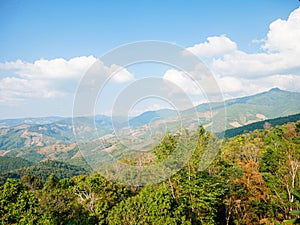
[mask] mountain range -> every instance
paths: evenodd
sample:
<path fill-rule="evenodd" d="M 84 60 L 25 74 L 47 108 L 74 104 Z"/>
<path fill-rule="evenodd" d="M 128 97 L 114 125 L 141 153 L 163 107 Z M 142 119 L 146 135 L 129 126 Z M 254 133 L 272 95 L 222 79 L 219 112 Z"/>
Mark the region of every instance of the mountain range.
<path fill-rule="evenodd" d="M 269 91 L 249 96 L 227 100 L 221 103 L 205 103 L 183 111 L 177 111 L 169 109 L 165 109 L 154 111 L 148 111 L 131 118 L 125 123 L 118 124 L 120 134 L 125 134 L 125 138 L 142 137 L 145 146 L 150 146 L 151 142 L 144 141 L 147 139 L 153 139 L 153 135 L 161 135 L 168 130 L 177 129 L 181 125 L 193 130 L 201 123 L 207 130 L 219 121 L 224 121 L 224 125 L 215 127 L 214 131 L 221 132 L 226 130 L 243 126 L 259 121 L 300 113 L 300 93 L 281 90 L 275 87 Z M 81 132 L 88 129 L 87 121 L 91 119 L 83 117 L 76 120 L 81 122 L 74 128 L 72 118 L 56 117 L 42 117 L 40 118 L 33 118 L 11 119 L 0 120 L 0 156 L 21 157 L 26 158 L 27 160 L 36 162 L 47 159 L 69 160 L 80 156 L 78 149 L 75 143 L 74 132 Z M 116 131 L 111 118 L 104 115 L 98 115 L 93 118 L 96 126 L 98 135 L 109 142 L 108 146 L 111 148 L 114 144 L 113 138 Z M 159 130 L 161 133 L 154 133 Z M 192 111 L 195 113 L 191 116 Z"/>

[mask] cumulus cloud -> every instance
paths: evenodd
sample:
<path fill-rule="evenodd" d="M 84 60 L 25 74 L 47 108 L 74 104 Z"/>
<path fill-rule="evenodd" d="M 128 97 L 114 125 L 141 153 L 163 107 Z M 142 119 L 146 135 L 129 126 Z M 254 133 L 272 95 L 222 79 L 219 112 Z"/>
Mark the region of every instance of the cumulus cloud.
<path fill-rule="evenodd" d="M 225 35 L 208 37 L 206 41 L 187 48 L 187 49 L 201 58 L 204 58 L 210 68 L 218 78 L 221 89 L 229 96 L 235 96 L 253 94 L 276 86 L 283 89 L 297 91 L 300 87 L 300 7 L 291 13 L 287 19 L 278 19 L 271 23 L 263 41 L 259 41 L 261 44 L 261 53 L 248 53 L 239 49 L 234 41 Z M 22 101 L 27 98 L 51 98 L 61 96 L 67 93 L 74 93 L 78 83 L 89 67 L 95 63 L 97 59 L 92 56 L 82 56 L 73 58 L 69 60 L 61 58 L 50 60 L 43 59 L 30 63 L 19 60 L 12 62 L 8 62 L 0 63 L 0 75 L 5 78 L 0 79 L 0 102 L 5 103 L 16 101 Z M 182 89 L 185 94 L 194 95 L 199 95 L 203 94 L 200 89 L 186 73 L 171 69 L 166 72 L 163 76 L 164 79 L 174 83 Z M 105 72 L 117 72 L 112 76 L 111 82 L 122 83 L 134 80 L 134 76 L 125 69 L 116 65 L 108 66 L 102 65 Z M 5 75 L 6 71 L 9 75 Z"/>
<path fill-rule="evenodd" d="M 216 74 L 223 76 L 235 76 L 252 78 L 264 76 L 271 75 L 275 73 L 285 73 L 292 69 L 292 64 L 295 64 L 291 60 L 285 59 L 283 55 L 276 53 L 270 54 L 266 53 L 248 54 L 242 51 L 236 51 L 231 54 L 225 55 L 221 58 L 213 59 L 211 67 Z"/>
<path fill-rule="evenodd" d="M 300 46 L 299 42 L 300 38 L 300 7 L 291 13 L 287 20 L 279 19 L 270 24 L 266 38 L 263 42 L 261 47 L 263 51 L 262 53 L 257 53 L 249 54 L 238 49 L 236 43 L 229 38 L 223 35 L 221 36 L 208 37 L 206 42 L 194 45 L 194 46 L 186 49 L 201 57 L 210 57 L 211 59 L 210 66 L 214 73 L 222 77 L 226 76 L 235 77 L 241 77 L 250 79 L 257 78 L 264 76 L 273 76 L 274 74 L 281 75 L 289 74 L 300 75 Z"/>
<path fill-rule="evenodd" d="M 237 49 L 237 46 L 235 42 L 234 42 L 224 35 L 220 36 L 218 36 L 208 37 L 206 42 L 198 44 L 197 44 L 192 47 L 186 48 L 194 54 L 202 58 L 203 57 L 213 57 L 220 56 L 233 52 Z"/>
<path fill-rule="evenodd" d="M 213 60 L 211 67 L 215 73 L 221 76 L 233 76 L 253 78 L 265 76 L 271 76 L 275 74 L 291 74 L 300 75 L 300 47 L 299 43 L 300 37 L 300 7 L 290 14 L 287 20 L 279 19 L 270 24 L 266 40 L 261 47 L 264 52 L 251 54 L 238 50 L 233 51 Z"/>
<path fill-rule="evenodd" d="M 211 101 L 221 101 L 219 93 L 214 93 L 215 85 L 210 86 L 213 88 L 208 88 L 209 83 L 212 79 L 206 79 L 208 80 L 202 79 L 195 82 L 193 75 L 190 76 L 183 72 L 177 70 L 171 69 L 164 72 L 163 79 L 176 85 L 170 95 L 175 95 L 178 102 L 181 101 L 181 110 L 183 110 L 191 107 L 191 105 L 196 106 L 200 104 L 205 103 Z M 186 98 L 190 100 L 189 104 L 185 104 Z M 203 85 L 207 84 L 204 90 Z M 205 92 L 209 90 L 211 92 Z M 208 99 L 208 94 L 210 99 Z"/>
<path fill-rule="evenodd" d="M 13 104 L 23 102 L 27 98 L 37 97 L 48 98 L 59 97 L 63 95 L 64 95 L 64 93 L 56 90 L 49 90 L 47 82 L 46 82 L 42 80 L 28 80 L 21 78 L 11 77 L 7 77 L 0 80 L 0 103 Z"/>
<path fill-rule="evenodd" d="M 62 58 L 58 58 L 50 60 L 41 59 L 36 61 L 33 63 L 29 63 L 18 60 L 14 62 L 10 62 L 0 63 L 0 69 L 11 70 L 16 70 L 16 74 L 23 78 L 36 79 L 66 79 L 70 78 L 74 79 L 82 76 L 87 70 L 96 60 L 96 58 L 92 56 L 87 57 L 83 56 L 81 57 L 76 57 L 69 60 L 66 60 Z"/>
<path fill-rule="evenodd" d="M 58 58 L 50 60 L 41 59 L 32 63 L 24 62 L 20 60 L 10 62 L 0 63 L 0 70 L 5 74 L 7 70 L 13 76 L 7 76 L 0 80 L 0 102 L 11 103 L 23 101 L 27 98 L 53 98 L 65 95 L 65 94 L 74 92 L 80 79 L 97 60 L 94 56 L 80 56 L 82 57 L 77 57 L 66 60 L 62 58 Z M 102 62 L 103 69 L 107 72 L 117 71 L 114 75 L 111 80 L 117 83 L 122 83 L 130 81 L 134 79 L 133 75 L 124 68 L 117 65 L 105 66 Z"/>
<path fill-rule="evenodd" d="M 227 97 L 253 94 L 259 92 L 265 91 L 273 87 L 278 87 L 282 89 L 294 91 L 299 91 L 300 85 L 300 46 L 299 42 L 300 38 L 300 7 L 291 13 L 287 19 L 278 19 L 271 23 L 264 39 L 257 41 L 261 46 L 261 52 L 257 53 L 248 53 L 239 49 L 234 41 L 224 35 L 220 36 L 209 37 L 206 42 L 195 45 L 187 49 L 205 60 L 210 68 L 217 77 L 219 85 Z M 185 84 L 177 74 L 178 78 L 171 78 L 179 80 L 177 83 Z"/>
<path fill-rule="evenodd" d="M 300 77 L 296 75 L 287 74 L 289 75 L 274 75 L 250 80 L 245 78 L 240 78 L 232 77 L 228 76 L 219 78 L 218 81 L 223 92 L 226 98 L 234 96 L 243 96 L 250 95 L 255 93 L 262 92 L 274 87 L 279 87 L 280 89 L 292 91 L 300 91 Z"/>
<path fill-rule="evenodd" d="M 116 82 L 117 83 L 123 83 L 128 82 L 134 80 L 134 76 L 126 69 L 114 64 L 112 66 L 107 69 L 109 73 L 112 73 L 112 81 Z M 118 71 L 115 73 L 113 73 L 113 71 Z"/>
<path fill-rule="evenodd" d="M 270 24 L 269 29 L 269 31 L 267 35 L 267 39 L 265 43 L 262 47 L 267 50 L 269 51 L 284 52 L 300 52 L 300 47 L 299 43 L 300 37 L 300 8 L 298 8 L 291 13 L 287 20 L 285 20 L 279 19 Z"/>
<path fill-rule="evenodd" d="M 173 69 L 169 69 L 171 70 L 167 70 L 163 76 L 163 80 L 164 79 L 173 83 L 183 90 L 183 92 L 190 95 L 198 95 L 202 94 L 200 87 L 186 74 L 184 72 Z"/>

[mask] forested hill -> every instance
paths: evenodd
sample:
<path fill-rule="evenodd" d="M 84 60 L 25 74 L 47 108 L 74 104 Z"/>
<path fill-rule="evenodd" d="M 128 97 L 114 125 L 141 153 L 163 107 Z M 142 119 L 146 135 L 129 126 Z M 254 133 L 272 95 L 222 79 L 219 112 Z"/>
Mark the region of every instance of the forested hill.
<path fill-rule="evenodd" d="M 25 168 L 30 166 L 34 164 L 33 163 L 29 161 L 19 157 L 0 157 L 0 173 L 1 173 L 5 172 L 22 168 Z"/>
<path fill-rule="evenodd" d="M 135 135 L 143 134 L 145 128 L 151 122 L 152 131 L 161 130 L 166 124 L 170 124 L 165 129 L 176 127 L 178 121 L 184 122 L 184 126 L 193 128 L 197 127 L 199 122 L 207 128 L 211 126 L 213 121 L 220 121 L 220 123 L 215 123 L 215 129 L 219 132 L 232 128 L 241 127 L 259 121 L 300 113 L 300 93 L 281 90 L 277 88 L 274 88 L 269 91 L 249 96 L 228 100 L 222 103 L 204 103 L 190 109 L 176 112 L 173 110 L 166 109 L 153 111 L 148 111 L 124 121 L 117 126 L 126 130 L 128 124 L 134 131 Z M 43 118 L 8 119 L 0 120 L 0 155 L 13 156 L 22 154 L 24 148 L 36 148 L 36 151 L 45 147 L 60 145 L 69 145 L 75 143 L 74 131 L 79 132 L 90 129 L 91 117 L 85 117 L 76 118 L 76 125 L 74 128 L 73 118 L 48 117 Z M 117 119 L 113 122 L 111 117 L 100 115 L 96 115 L 92 120 L 97 129 L 97 134 L 100 137 L 110 136 L 114 130 L 113 124 L 117 124 Z M 44 154 L 39 154 L 36 161 L 45 160 Z M 224 113 L 226 107 L 226 124 L 223 125 Z M 80 138 L 89 138 L 90 133 L 88 132 Z M 180 113 L 181 117 L 177 117 Z M 22 149 L 21 153 L 18 149 Z"/>
<path fill-rule="evenodd" d="M 0 220 L 2 224 L 96 224 L 115 225 L 126 224 L 131 225 L 138 224 L 145 225 L 152 224 L 175 225 L 209 224 L 252 225 L 282 223 L 286 220 L 295 218 L 296 213 L 291 210 L 298 210 L 299 202 L 293 194 L 296 190 L 300 190 L 300 121 L 260 130 L 257 130 L 224 140 L 219 153 L 210 166 L 203 171 L 199 170 L 201 160 L 208 146 L 209 141 L 218 142 L 213 135 L 206 131 L 201 127 L 196 131 L 189 134 L 189 144 L 194 150 L 190 159 L 178 172 L 168 179 L 158 184 L 141 187 L 132 187 L 110 181 L 98 174 L 77 176 L 60 180 L 55 175 L 50 175 L 45 184 L 40 183 L 37 177 L 30 175 L 24 175 L 20 180 L 8 179 L 6 183 L 0 187 Z M 169 133 L 164 138 L 161 144 L 154 147 L 150 153 L 154 163 L 161 162 L 174 152 L 185 140 Z M 123 161 L 134 165 L 145 166 L 149 165 L 149 161 L 143 160 L 144 156 L 130 159 L 124 157 Z M 116 171 L 121 175 L 127 176 L 127 171 Z M 160 171 L 161 175 L 166 171 Z"/>
<path fill-rule="evenodd" d="M 269 119 L 257 122 L 252 123 L 241 127 L 229 129 L 223 132 L 217 134 L 217 136 L 223 138 L 229 138 L 242 134 L 246 132 L 250 132 L 259 129 L 264 129 L 265 127 L 272 126 L 282 125 L 289 122 L 295 122 L 299 120 L 300 120 L 300 114 L 296 114 L 294 115 L 290 115 L 285 117 L 281 117 L 273 119 Z"/>
<path fill-rule="evenodd" d="M 0 157 L 0 184 L 2 184 L 9 178 L 14 178 L 18 179 L 25 175 L 29 175 L 37 177 L 43 184 L 48 177 L 53 173 L 59 180 L 72 177 L 79 175 L 88 173 L 88 167 L 83 168 L 78 166 L 72 165 L 65 162 L 55 161 L 48 160 L 34 164 L 28 161 L 21 158 Z"/>

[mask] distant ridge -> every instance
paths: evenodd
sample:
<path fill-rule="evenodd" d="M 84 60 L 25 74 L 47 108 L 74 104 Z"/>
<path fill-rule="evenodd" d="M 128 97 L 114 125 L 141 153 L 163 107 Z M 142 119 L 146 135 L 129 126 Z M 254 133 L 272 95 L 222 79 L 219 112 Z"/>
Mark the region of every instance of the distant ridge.
<path fill-rule="evenodd" d="M 144 125 L 152 122 L 158 120 L 162 120 L 168 118 L 168 117 L 176 115 L 176 111 L 175 110 L 167 109 L 160 109 L 162 110 L 152 111 L 148 111 L 141 114 L 129 120 L 129 125 L 135 127 Z"/>
<path fill-rule="evenodd" d="M 115 142 L 113 133 L 116 124 L 121 129 L 125 128 L 125 134 L 130 138 L 145 134 L 150 135 L 157 131 L 172 128 L 176 129 L 179 125 L 191 130 L 195 129 L 201 124 L 208 130 L 215 125 L 214 131 L 219 133 L 234 128 L 242 127 L 253 123 L 296 114 L 300 113 L 300 93 L 287 91 L 277 88 L 273 88 L 268 91 L 248 96 L 227 100 L 221 103 L 207 103 L 201 104 L 190 109 L 179 112 L 169 109 L 164 109 L 153 111 L 147 111 L 135 117 L 129 118 L 129 121 L 121 120 L 120 124 L 112 121 L 111 117 L 102 115 L 97 115 L 92 119 L 89 117 L 78 117 L 76 131 L 82 133 L 82 141 L 90 140 L 88 135 L 93 131 L 94 125 L 96 125 L 98 138 L 104 138 L 112 146 Z M 18 156 L 36 162 L 47 159 L 69 159 L 76 156 L 77 150 L 75 147 L 74 126 L 72 118 L 50 117 L 40 118 L 28 118 L 20 119 L 0 120 L 0 156 L 8 156 L 13 157 Z M 147 130 L 150 126 L 151 132 Z M 129 124 L 130 129 L 126 130 Z"/>

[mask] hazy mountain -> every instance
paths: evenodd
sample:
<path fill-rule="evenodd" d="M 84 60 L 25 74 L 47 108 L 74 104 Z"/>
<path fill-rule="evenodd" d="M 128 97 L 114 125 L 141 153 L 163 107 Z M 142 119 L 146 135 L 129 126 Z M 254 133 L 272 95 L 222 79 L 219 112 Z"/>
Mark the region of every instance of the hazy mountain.
<path fill-rule="evenodd" d="M 229 100 L 225 102 L 227 115 L 227 128 L 233 127 L 237 127 L 259 121 L 263 120 L 268 119 L 295 114 L 300 112 L 300 93 L 296 92 L 283 91 L 277 88 L 273 88 L 267 92 L 245 97 Z"/>
<path fill-rule="evenodd" d="M 259 121 L 295 114 L 300 112 L 300 93 L 296 92 L 283 91 L 278 88 L 274 88 L 269 91 L 249 96 L 227 100 L 223 103 L 217 102 L 200 104 L 191 109 L 185 110 L 183 113 L 183 119 L 188 118 L 194 110 L 198 112 L 198 119 L 202 125 L 209 129 L 214 122 L 214 131 L 220 132 L 227 129 L 239 127 Z M 187 128 L 191 122 L 186 122 Z M 226 121 L 225 125 L 222 123 Z"/>
<path fill-rule="evenodd" d="M 38 124 L 47 124 L 56 122 L 63 119 L 63 117 L 59 117 L 51 116 L 53 117 L 48 117 L 30 118 L 10 119 L 6 119 L 0 120 L 0 128 L 5 127 L 9 127 L 16 126 L 24 124 L 33 124 L 31 125 Z"/>
<path fill-rule="evenodd" d="M 0 150 L 5 150 L 25 147 L 36 146 L 41 147 L 59 143 L 68 144 L 74 143 L 75 139 L 73 129 L 73 122 L 72 118 L 62 118 L 56 122 L 45 124 L 23 124 L 15 126 L 9 127 L 4 127 L 0 128 Z M 105 116 L 97 116 L 95 122 L 97 129 L 98 135 L 102 136 L 111 132 L 112 131 L 111 122 L 110 118 Z M 87 118 L 81 117 L 83 118 L 76 118 L 76 128 L 79 133 L 81 129 L 86 129 L 86 127 L 89 127 L 88 124 L 91 120 Z M 17 121 L 10 120 L 10 124 L 15 124 L 19 123 L 20 119 L 15 120 Z M 38 121 L 42 121 L 46 122 L 46 119 L 39 118 Z M 27 122 L 27 119 L 22 120 Z M 91 125 L 94 126 L 94 123 Z"/>
<path fill-rule="evenodd" d="M 285 91 L 275 88 L 265 92 L 250 96 L 228 100 L 222 103 L 207 103 L 198 105 L 194 108 L 177 113 L 176 111 L 168 109 L 144 112 L 140 115 L 129 119 L 125 124 L 123 119 L 117 126 L 125 131 L 119 134 L 129 133 L 128 137 L 137 137 L 141 134 L 148 138 L 152 138 L 153 130 L 149 133 L 147 125 L 151 123 L 151 129 L 158 129 L 173 127 L 176 129 L 178 119 L 182 119 L 182 125 L 188 128 L 193 129 L 198 126 L 199 122 L 209 129 L 212 124 L 221 121 L 226 121 L 225 126 L 216 127 L 218 132 L 232 128 L 239 127 L 259 121 L 300 113 L 300 93 Z M 110 141 L 115 137 L 112 134 L 114 128 L 110 117 L 102 115 L 98 115 L 93 118 L 86 117 L 74 118 L 49 117 L 41 118 L 0 120 L 1 127 L 0 128 L 0 155 L 13 156 L 20 156 L 28 159 L 32 158 L 36 161 L 50 158 L 51 159 L 63 158 L 66 159 L 74 157 L 76 153 L 72 144 L 75 142 L 73 127 L 73 121 L 76 121 L 76 133 L 82 136 L 83 141 L 91 139 L 90 133 L 95 132 L 94 124 L 96 124 L 98 138 L 104 136 Z M 191 111 L 196 111 L 197 119 L 191 116 Z M 129 123 L 131 131 L 125 129 L 128 125 Z M 224 110 L 226 106 L 226 115 L 222 113 Z M 114 120 L 114 125 L 118 122 Z"/>
<path fill-rule="evenodd" d="M 169 117 L 173 116 L 177 114 L 175 110 L 167 109 L 161 109 L 163 110 L 152 111 L 148 111 L 141 114 L 129 120 L 129 125 L 133 127 L 141 126 L 151 123 L 155 121 L 167 119 Z"/>

